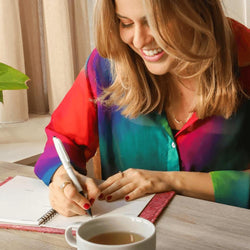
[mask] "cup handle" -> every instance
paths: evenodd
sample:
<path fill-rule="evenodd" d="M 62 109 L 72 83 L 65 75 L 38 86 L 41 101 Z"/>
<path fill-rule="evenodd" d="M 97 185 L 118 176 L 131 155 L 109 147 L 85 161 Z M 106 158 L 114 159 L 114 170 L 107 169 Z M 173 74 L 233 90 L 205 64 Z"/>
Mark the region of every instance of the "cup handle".
<path fill-rule="evenodd" d="M 72 232 L 73 225 L 71 225 L 67 227 L 65 231 L 65 238 L 68 244 L 73 247 L 77 248 L 76 239 L 73 235 Z"/>

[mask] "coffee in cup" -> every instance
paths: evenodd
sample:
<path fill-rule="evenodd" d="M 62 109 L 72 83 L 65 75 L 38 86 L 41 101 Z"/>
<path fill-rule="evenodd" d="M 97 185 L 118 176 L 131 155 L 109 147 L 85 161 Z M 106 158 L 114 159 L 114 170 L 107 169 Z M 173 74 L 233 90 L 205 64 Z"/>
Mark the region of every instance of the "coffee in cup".
<path fill-rule="evenodd" d="M 154 250 L 156 246 L 156 239 L 155 226 L 150 222 L 145 219 L 138 217 L 122 215 L 109 215 L 95 218 L 89 221 L 82 223 L 76 230 L 76 239 L 72 234 L 72 228 L 74 228 L 74 224 L 68 227 L 65 232 L 65 237 L 68 244 L 78 249 L 91 250 L 101 250 L 105 249 L 118 250 Z"/>

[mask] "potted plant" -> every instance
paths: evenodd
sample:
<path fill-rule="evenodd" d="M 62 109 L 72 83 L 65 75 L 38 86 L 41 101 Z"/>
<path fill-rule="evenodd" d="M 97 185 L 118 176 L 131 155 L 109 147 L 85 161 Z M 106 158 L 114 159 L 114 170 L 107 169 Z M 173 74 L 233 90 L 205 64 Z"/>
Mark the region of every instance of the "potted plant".
<path fill-rule="evenodd" d="M 27 82 L 29 79 L 29 77 L 23 73 L 18 70 L 17 70 L 10 66 L 3 63 L 0 63 L 0 123 L 21 121 L 19 117 L 21 115 L 17 114 L 18 118 L 15 118 L 15 111 L 21 112 L 20 111 L 21 107 L 17 104 L 15 104 L 15 100 L 13 100 L 13 102 L 9 108 L 10 105 L 6 103 L 5 105 L 4 101 L 3 90 L 19 90 L 28 89 Z M 4 113 L 8 113 L 7 117 L 8 117 L 7 121 L 2 121 L 2 117 L 6 117 L 6 114 L 2 114 Z M 10 116 L 14 117 L 13 120 L 9 119 L 9 115 Z M 25 109 L 27 109 L 26 106 Z"/>

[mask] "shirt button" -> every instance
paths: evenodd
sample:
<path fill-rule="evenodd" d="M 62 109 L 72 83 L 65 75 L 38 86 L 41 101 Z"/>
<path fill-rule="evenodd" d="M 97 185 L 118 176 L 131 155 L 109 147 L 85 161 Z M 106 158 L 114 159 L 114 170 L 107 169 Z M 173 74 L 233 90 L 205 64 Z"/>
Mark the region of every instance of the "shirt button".
<path fill-rule="evenodd" d="M 176 145 L 173 141 L 172 144 L 172 148 L 176 148 Z"/>

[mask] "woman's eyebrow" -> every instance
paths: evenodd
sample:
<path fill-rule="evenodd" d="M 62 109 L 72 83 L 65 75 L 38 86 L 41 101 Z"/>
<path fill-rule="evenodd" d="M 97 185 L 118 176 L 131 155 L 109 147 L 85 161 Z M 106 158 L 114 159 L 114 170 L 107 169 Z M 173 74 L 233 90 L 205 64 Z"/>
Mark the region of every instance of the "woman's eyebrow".
<path fill-rule="evenodd" d="M 116 12 L 116 16 L 119 18 L 125 19 L 129 19 L 131 18 L 127 17 L 121 15 L 117 13 Z M 140 18 L 140 20 L 145 21 L 147 20 L 146 16 L 144 16 Z"/>
<path fill-rule="evenodd" d="M 129 19 L 129 18 L 121 15 L 117 13 L 116 14 L 116 15 L 118 18 Z"/>

